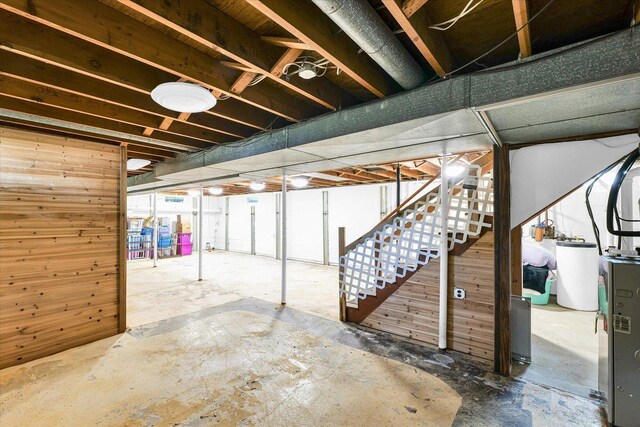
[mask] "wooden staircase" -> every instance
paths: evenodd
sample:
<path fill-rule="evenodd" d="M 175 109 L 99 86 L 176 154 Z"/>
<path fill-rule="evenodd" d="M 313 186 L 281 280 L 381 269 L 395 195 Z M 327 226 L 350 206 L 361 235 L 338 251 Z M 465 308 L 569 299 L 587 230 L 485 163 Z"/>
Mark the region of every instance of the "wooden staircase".
<path fill-rule="evenodd" d="M 429 187 L 440 175 L 436 175 L 370 231 L 346 247 L 340 258 L 340 276 L 341 320 L 360 323 L 431 259 L 439 258 L 442 234 L 441 201 L 438 187 L 429 191 Z M 491 174 L 492 158 L 490 153 L 479 158 L 466 168 L 466 174 L 449 187 L 449 213 L 446 223 L 448 247 L 451 255 L 461 255 L 488 231 L 492 226 L 493 195 Z"/>

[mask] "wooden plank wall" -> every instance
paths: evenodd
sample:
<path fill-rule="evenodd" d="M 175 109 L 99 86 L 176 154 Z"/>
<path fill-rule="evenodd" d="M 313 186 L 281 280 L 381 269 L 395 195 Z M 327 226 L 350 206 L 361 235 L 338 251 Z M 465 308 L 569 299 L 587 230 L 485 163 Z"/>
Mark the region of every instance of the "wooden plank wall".
<path fill-rule="evenodd" d="M 122 174 L 122 153 L 126 148 L 0 127 L 0 368 L 16 365 L 80 345 L 117 334 L 125 319 L 119 313 L 120 290 L 124 288 L 126 267 L 121 246 L 121 189 L 127 183 Z"/>
<path fill-rule="evenodd" d="M 448 348 L 484 359 L 493 361 L 494 343 L 494 257 L 493 234 L 490 230 L 462 255 L 449 257 Z M 418 340 L 438 346 L 439 262 L 436 258 L 419 270 L 378 308 L 361 323 L 364 326 Z M 453 286 L 466 289 L 466 300 L 453 299 Z"/>

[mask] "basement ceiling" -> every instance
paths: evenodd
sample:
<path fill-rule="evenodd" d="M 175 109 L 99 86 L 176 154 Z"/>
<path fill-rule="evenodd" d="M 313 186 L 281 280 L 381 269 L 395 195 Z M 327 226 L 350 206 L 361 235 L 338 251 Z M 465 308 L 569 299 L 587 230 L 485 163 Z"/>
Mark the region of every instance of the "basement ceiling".
<path fill-rule="evenodd" d="M 395 82 L 309 0 L 133 0 L 90 0 L 79 2 L 68 0 L 4 0 L 0 5 L 0 116 L 1 122 L 116 143 L 128 142 L 128 157 L 147 158 L 154 163 L 130 175 L 152 171 L 156 164 L 178 156 L 234 143 L 245 138 L 348 107 L 402 92 Z M 428 26 L 456 17 L 468 0 L 372 0 L 368 1 L 422 68 L 427 80 L 435 82 L 451 74 L 466 74 L 626 28 L 638 14 L 632 0 L 599 1 L 485 0 L 448 30 L 436 31 Z M 148 94 L 157 84 L 179 80 L 197 83 L 211 90 L 220 102 L 208 112 L 188 115 L 167 110 L 154 103 Z M 282 74 L 285 65 L 304 55 L 328 59 L 330 68 L 324 76 L 308 80 Z M 377 159 L 354 157 L 349 164 L 364 164 Z M 539 13 L 531 25 L 516 33 L 517 28 Z M 334 150 L 353 149 L 353 155 L 362 151 L 346 145 Z M 324 169 L 338 168 L 346 164 L 338 163 Z M 307 150 L 306 157 L 319 154 Z M 322 159 L 328 157 L 323 146 Z"/>

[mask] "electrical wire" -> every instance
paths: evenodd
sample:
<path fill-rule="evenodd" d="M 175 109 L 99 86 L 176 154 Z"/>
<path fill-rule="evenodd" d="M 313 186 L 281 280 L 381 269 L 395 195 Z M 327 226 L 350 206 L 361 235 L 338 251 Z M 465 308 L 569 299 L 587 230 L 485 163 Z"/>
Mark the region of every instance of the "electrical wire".
<path fill-rule="evenodd" d="M 458 16 L 443 22 L 437 24 L 431 25 L 428 28 L 441 31 L 445 31 L 447 30 L 457 23 L 457 21 L 468 14 L 483 2 L 485 0 L 481 0 L 477 3 L 471 7 L 470 7 L 475 0 L 470 0 L 467 4 L 463 9 Z"/>
<path fill-rule="evenodd" d="M 445 74 L 441 77 L 445 78 L 465 68 L 488 55 L 503 45 L 517 35 L 521 31 L 528 26 L 556 0 L 549 0 L 542 8 L 525 23 L 512 34 L 492 48 L 476 58 L 457 68 L 456 69 Z"/>

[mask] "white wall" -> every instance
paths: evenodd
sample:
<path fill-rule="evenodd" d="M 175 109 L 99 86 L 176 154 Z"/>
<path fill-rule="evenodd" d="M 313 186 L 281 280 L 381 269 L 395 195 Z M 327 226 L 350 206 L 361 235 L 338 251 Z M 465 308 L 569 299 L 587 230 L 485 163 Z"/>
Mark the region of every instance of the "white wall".
<path fill-rule="evenodd" d="M 328 229 L 329 263 L 338 264 L 338 227 L 345 227 L 347 244 L 358 238 L 379 223 L 382 212 L 389 213 L 396 207 L 396 184 L 390 183 L 329 188 L 325 189 L 295 190 L 287 192 L 288 231 L 288 258 L 293 259 L 322 263 L 324 258 L 323 243 L 323 191 L 328 192 Z M 256 254 L 276 257 L 276 197 L 276 193 L 260 193 L 247 195 L 217 197 L 204 195 L 204 243 L 211 243 L 216 250 L 225 250 L 225 226 L 226 200 L 229 206 L 228 217 L 229 222 L 228 241 L 230 251 L 246 253 L 251 252 L 251 207 L 255 206 L 255 232 Z M 164 201 L 164 195 L 158 195 L 159 216 L 171 216 L 175 223 L 175 214 L 164 214 L 168 210 L 191 212 L 197 209 L 197 200 L 185 195 L 183 203 L 169 203 Z M 148 196 L 129 196 L 130 209 L 151 209 L 152 198 Z M 424 182 L 401 182 L 401 199 L 403 200 L 417 190 Z M 381 187 L 387 187 L 387 206 L 381 206 Z M 194 221 L 193 228 L 195 234 L 197 227 Z"/>
<path fill-rule="evenodd" d="M 562 233 L 569 237 L 579 237 L 583 238 L 588 242 L 595 242 L 595 236 L 587 210 L 585 200 L 585 192 L 590 182 L 581 187 L 548 210 L 548 217 L 553 222 L 556 229 L 556 234 Z M 611 239 L 606 231 L 606 208 L 610 185 L 609 177 L 614 174 L 608 174 L 595 184 L 590 196 L 590 201 L 595 221 L 600 231 L 601 245 L 605 248 Z M 530 225 L 537 225 L 538 219 L 536 218 L 525 224 L 523 234 L 528 236 Z M 544 213 L 540 219 L 544 221 Z"/>
<path fill-rule="evenodd" d="M 511 228 L 515 227 L 562 196 L 583 183 L 608 166 L 623 157 L 637 147 L 640 140 L 636 134 L 595 140 L 556 143 L 531 146 L 512 151 L 510 157 L 511 181 Z"/>

